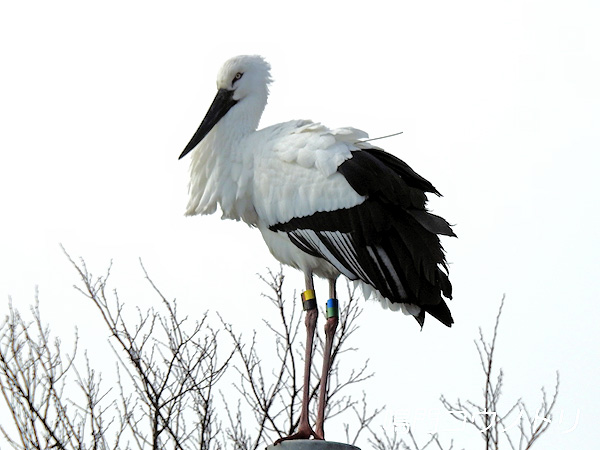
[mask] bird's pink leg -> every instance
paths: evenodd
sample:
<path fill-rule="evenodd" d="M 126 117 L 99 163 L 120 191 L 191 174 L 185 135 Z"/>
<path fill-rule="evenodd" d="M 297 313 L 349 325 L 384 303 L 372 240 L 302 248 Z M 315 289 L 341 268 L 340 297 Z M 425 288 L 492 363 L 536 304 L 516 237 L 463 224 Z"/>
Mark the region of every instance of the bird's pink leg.
<path fill-rule="evenodd" d="M 323 439 L 323 437 L 314 432 L 309 423 L 309 410 L 308 410 L 310 395 L 310 376 L 312 361 L 313 347 L 313 343 L 318 315 L 318 310 L 316 306 L 316 300 L 314 296 L 314 287 L 312 278 L 312 274 L 306 274 L 306 290 L 303 294 L 303 306 L 306 311 L 306 315 L 305 322 L 307 334 L 305 356 L 304 381 L 300 420 L 297 432 L 289 436 L 278 439 L 275 443 L 276 445 L 285 440 L 308 439 L 312 436 L 316 439 Z"/>
<path fill-rule="evenodd" d="M 336 296 L 335 279 L 329 280 L 330 298 L 328 301 L 326 310 L 327 320 L 325 324 L 325 336 L 326 338 L 323 356 L 323 367 L 321 376 L 319 398 L 318 413 L 316 427 L 316 434 L 320 436 L 324 439 L 324 423 L 325 411 L 327 400 L 327 387 L 331 363 L 332 343 L 338 323 L 338 302 Z"/>

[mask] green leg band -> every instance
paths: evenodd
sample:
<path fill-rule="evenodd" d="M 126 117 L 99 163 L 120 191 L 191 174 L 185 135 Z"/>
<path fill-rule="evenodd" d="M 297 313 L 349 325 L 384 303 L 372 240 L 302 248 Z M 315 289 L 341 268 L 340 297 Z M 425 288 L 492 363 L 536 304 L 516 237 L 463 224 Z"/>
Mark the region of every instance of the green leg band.
<path fill-rule="evenodd" d="M 339 304 L 338 299 L 332 298 L 327 300 L 326 307 L 326 317 L 328 318 L 335 317 L 339 317 Z"/>

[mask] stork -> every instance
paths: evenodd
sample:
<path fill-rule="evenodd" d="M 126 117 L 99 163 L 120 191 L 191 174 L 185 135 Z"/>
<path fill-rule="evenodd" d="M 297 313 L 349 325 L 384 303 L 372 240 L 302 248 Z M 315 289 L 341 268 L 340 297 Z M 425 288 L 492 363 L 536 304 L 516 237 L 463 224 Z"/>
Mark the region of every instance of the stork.
<path fill-rule="evenodd" d="M 438 235 L 455 236 L 448 222 L 426 210 L 427 193 L 440 195 L 431 183 L 411 169 L 406 163 L 368 142 L 366 132 L 353 128 L 332 129 L 308 120 L 293 120 L 257 130 L 260 119 L 266 105 L 271 81 L 270 66 L 261 56 L 242 55 L 228 59 L 218 73 L 216 96 L 200 125 L 179 158 L 191 153 L 189 196 L 186 215 L 213 214 L 219 206 L 223 218 L 241 221 L 259 229 L 272 255 L 282 263 L 304 272 L 306 289 L 302 294 L 307 334 L 302 408 L 297 432 L 282 439 L 324 439 L 324 421 L 332 344 L 338 321 L 337 278 L 342 275 L 362 286 L 366 296 L 378 299 L 384 307 L 414 316 L 422 328 L 427 313 L 449 327 L 453 320 L 444 298 L 450 299 L 452 290 L 443 248 Z M 313 342 L 318 313 L 313 281 L 315 275 L 329 281 L 329 299 L 326 304 L 325 343 L 316 426 L 314 430 L 309 423 L 308 406 Z"/>

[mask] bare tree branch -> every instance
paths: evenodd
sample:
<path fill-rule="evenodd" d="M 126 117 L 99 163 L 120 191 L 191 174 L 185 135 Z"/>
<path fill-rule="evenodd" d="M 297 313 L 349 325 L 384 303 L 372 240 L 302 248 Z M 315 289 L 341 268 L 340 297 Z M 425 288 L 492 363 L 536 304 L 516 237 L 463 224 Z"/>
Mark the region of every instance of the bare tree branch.
<path fill-rule="evenodd" d="M 8 315 L 0 325 L 0 391 L 15 427 L 0 423 L 0 431 L 10 446 L 16 449 L 114 450 L 129 449 L 223 450 L 232 446 L 237 450 L 255 450 L 295 431 L 299 421 L 304 360 L 302 314 L 298 303 L 286 300 L 283 292 L 284 276 L 281 270 L 261 278 L 269 288 L 264 296 L 274 308 L 277 320 L 264 320 L 264 329 L 255 332 L 248 341 L 221 317 L 218 329 L 212 327 L 206 312 L 196 322 L 180 315 L 176 301 L 167 299 L 155 285 L 140 260 L 143 274 L 159 301 L 157 306 L 128 310 L 116 291 L 108 287 L 111 265 L 102 277 L 94 277 L 83 260 L 77 263 L 67 256 L 82 280 L 76 289 L 94 304 L 108 332 L 108 343 L 116 358 L 116 381 L 106 389 L 102 376 L 91 364 L 86 352 L 77 358 L 78 337 L 76 332 L 71 354 L 64 354 L 61 342 L 42 321 L 37 294 L 30 319 L 25 320 L 9 301 Z M 440 400 L 452 418 L 469 423 L 482 438 L 486 449 L 498 450 L 503 444 L 514 450 L 529 450 L 549 428 L 559 389 L 559 375 L 551 397 L 541 388 L 541 405 L 534 411 L 519 398 L 501 413 L 498 408 L 504 381 L 504 370 L 495 368 L 494 359 L 504 298 L 499 308 L 491 339 L 487 341 L 481 328 L 475 343 L 484 377 L 483 398 L 480 403 L 472 400 L 449 402 L 443 395 Z M 365 393 L 359 400 L 354 389 L 374 375 L 368 368 L 368 361 L 344 371 L 337 356 L 357 350 L 350 345 L 362 311 L 353 290 L 348 285 L 348 300 L 340 311 L 338 334 L 333 346 L 326 418 L 342 420 L 347 443 L 356 444 L 364 433 L 370 433 L 368 441 L 377 450 L 453 450 L 453 439 L 444 447 L 438 433 L 429 433 L 426 437 L 416 436 L 413 430 L 378 428 L 375 421 L 384 408 L 369 408 Z M 228 367 L 232 368 L 234 395 L 224 393 L 223 381 Z M 317 398 L 319 374 L 316 360 L 312 369 L 311 400 Z M 322 355 L 323 338 L 316 331 L 317 353 Z M 83 358 L 84 370 L 79 370 L 75 360 Z M 311 420 L 316 416 L 316 403 L 312 401 Z M 259 338 L 259 333 L 267 333 L 269 339 Z M 221 339 L 219 328 L 224 330 L 225 342 Z"/>
<path fill-rule="evenodd" d="M 476 429 L 483 440 L 486 450 L 499 450 L 503 439 L 512 450 L 521 450 L 530 449 L 539 438 L 549 427 L 552 419 L 552 411 L 556 403 L 559 387 L 559 377 L 557 372 L 556 383 L 552 399 L 548 401 L 545 389 L 542 386 L 542 403 L 534 416 L 521 398 L 517 400 L 507 409 L 501 413 L 499 403 L 502 393 L 504 378 L 503 370 L 499 369 L 495 378 L 493 365 L 500 320 L 505 300 L 503 295 L 498 311 L 491 340 L 487 341 L 480 327 L 479 332 L 479 338 L 475 343 L 484 375 L 483 404 L 469 400 L 465 402 L 458 399 L 455 403 L 451 403 L 442 394 L 440 401 L 453 418 L 462 421 L 467 417 L 466 421 Z M 516 436 L 510 430 L 518 432 Z M 516 424 L 513 429 L 512 423 Z"/>

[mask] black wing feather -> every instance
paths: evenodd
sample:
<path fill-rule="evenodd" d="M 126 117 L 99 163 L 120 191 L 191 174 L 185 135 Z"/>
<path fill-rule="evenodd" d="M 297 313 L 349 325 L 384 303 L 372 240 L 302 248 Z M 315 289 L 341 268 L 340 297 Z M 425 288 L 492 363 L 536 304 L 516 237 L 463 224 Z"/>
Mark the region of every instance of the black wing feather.
<path fill-rule="evenodd" d="M 371 285 L 392 302 L 409 303 L 421 307 L 421 312 L 415 317 L 422 326 L 425 311 L 449 327 L 454 322 L 444 299 L 452 297 L 452 288 L 448 277 L 445 256 L 438 235 L 456 236 L 447 221 L 426 211 L 427 192 L 440 195 L 431 183 L 419 175 L 401 160 L 379 149 L 354 150 L 352 157 L 341 164 L 338 169 L 355 191 L 367 198 L 363 203 L 351 208 L 332 211 L 322 211 L 271 226 L 270 230 L 287 232 L 292 242 L 302 250 L 312 255 L 327 259 L 351 279 L 359 279 Z"/>

